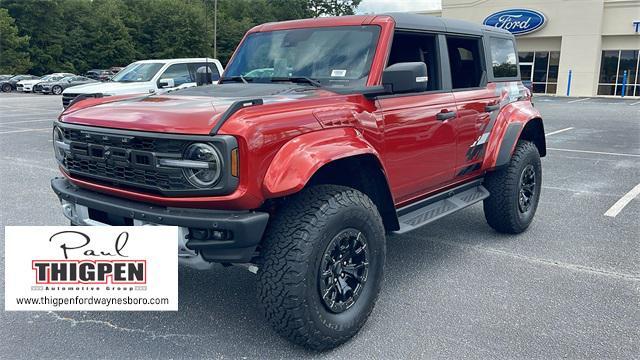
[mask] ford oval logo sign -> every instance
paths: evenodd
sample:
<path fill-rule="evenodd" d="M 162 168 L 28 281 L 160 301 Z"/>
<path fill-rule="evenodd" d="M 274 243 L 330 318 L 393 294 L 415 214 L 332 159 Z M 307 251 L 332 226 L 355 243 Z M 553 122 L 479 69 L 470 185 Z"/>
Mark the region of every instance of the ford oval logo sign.
<path fill-rule="evenodd" d="M 546 21 L 545 16 L 540 12 L 528 9 L 508 9 L 489 15 L 483 22 L 484 25 L 490 26 L 506 30 L 515 35 L 521 35 L 533 32 L 543 27 Z"/>

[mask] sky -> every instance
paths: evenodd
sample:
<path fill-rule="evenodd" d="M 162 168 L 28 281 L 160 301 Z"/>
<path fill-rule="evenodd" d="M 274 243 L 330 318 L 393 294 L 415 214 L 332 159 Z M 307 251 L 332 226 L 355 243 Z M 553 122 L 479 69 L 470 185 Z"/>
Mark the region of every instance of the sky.
<path fill-rule="evenodd" d="M 420 11 L 441 9 L 441 0 L 362 0 L 362 1 L 356 10 L 356 14 L 391 12 L 397 11 L 402 12 Z"/>

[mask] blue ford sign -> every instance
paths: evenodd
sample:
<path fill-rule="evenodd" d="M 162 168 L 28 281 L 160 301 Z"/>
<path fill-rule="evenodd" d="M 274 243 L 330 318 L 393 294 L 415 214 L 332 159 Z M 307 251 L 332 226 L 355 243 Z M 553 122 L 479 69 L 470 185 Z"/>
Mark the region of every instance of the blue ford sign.
<path fill-rule="evenodd" d="M 508 9 L 494 13 L 485 18 L 483 22 L 484 25 L 490 26 L 506 30 L 515 35 L 521 35 L 533 32 L 541 28 L 545 24 L 546 20 L 545 16 L 540 12 L 528 9 Z"/>

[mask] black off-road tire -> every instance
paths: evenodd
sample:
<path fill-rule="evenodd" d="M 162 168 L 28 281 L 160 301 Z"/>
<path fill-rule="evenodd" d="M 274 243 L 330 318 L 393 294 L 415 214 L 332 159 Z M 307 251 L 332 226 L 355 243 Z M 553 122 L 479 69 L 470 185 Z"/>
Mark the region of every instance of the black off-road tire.
<path fill-rule="evenodd" d="M 501 169 L 490 173 L 485 178 L 484 185 L 490 193 L 489 197 L 484 200 L 484 212 L 486 220 L 491 227 L 497 231 L 503 233 L 517 234 L 523 232 L 531 223 L 535 214 L 540 196 L 542 180 L 542 174 L 540 156 L 537 148 L 531 141 L 519 140 L 509 164 Z M 525 170 L 533 170 L 535 183 L 533 187 L 533 194 L 530 198 L 530 204 L 526 211 L 522 211 L 519 203 L 521 179 Z"/>
<path fill-rule="evenodd" d="M 329 185 L 320 185 L 305 189 L 285 203 L 278 212 L 267 230 L 261 252 L 258 276 L 258 296 L 265 317 L 280 335 L 293 342 L 307 348 L 320 351 L 336 347 L 353 337 L 365 323 L 374 306 L 382 284 L 384 263 L 386 254 L 385 235 L 382 220 L 375 205 L 365 194 L 348 187 Z M 325 284 L 327 270 L 321 280 L 321 267 L 327 257 L 326 251 L 332 247 L 338 235 L 356 228 L 358 238 L 364 237 L 367 251 L 368 269 L 359 294 L 351 306 L 338 313 L 332 311 L 320 293 L 321 284 Z"/>

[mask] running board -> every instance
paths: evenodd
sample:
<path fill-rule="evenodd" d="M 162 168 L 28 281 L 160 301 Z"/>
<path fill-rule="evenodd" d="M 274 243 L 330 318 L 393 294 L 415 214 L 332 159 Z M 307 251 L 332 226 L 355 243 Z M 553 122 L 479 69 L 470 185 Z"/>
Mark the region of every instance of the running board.
<path fill-rule="evenodd" d="M 411 231 L 483 200 L 489 196 L 489 191 L 482 185 L 480 180 L 446 192 L 424 200 L 417 204 L 413 204 L 398 210 L 398 218 L 400 226 L 399 230 L 392 232 L 395 234 L 402 234 Z"/>

